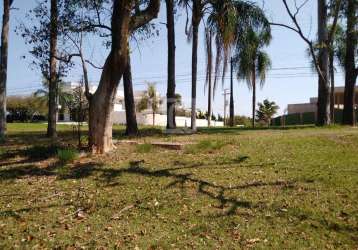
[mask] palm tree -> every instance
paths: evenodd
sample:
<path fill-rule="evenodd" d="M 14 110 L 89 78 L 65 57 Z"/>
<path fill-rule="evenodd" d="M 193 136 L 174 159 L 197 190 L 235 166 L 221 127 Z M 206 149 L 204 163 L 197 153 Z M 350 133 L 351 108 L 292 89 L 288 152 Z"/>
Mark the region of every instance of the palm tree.
<path fill-rule="evenodd" d="M 137 106 L 137 110 L 140 112 L 142 111 L 150 108 L 152 112 L 153 118 L 153 126 L 155 126 L 155 115 L 158 111 L 161 104 L 161 100 L 157 94 L 157 91 L 154 83 L 148 83 L 148 87 L 146 92 L 142 97 L 140 101 Z"/>
<path fill-rule="evenodd" d="M 263 51 L 263 48 L 269 44 L 271 40 L 271 32 L 269 27 L 266 28 L 253 30 L 255 29 L 250 28 L 241 36 L 237 43 L 235 59 L 237 69 L 237 73 L 238 79 L 246 80 L 248 87 L 253 90 L 252 101 L 252 127 L 255 127 L 256 94 L 256 82 L 259 78 L 261 89 L 265 83 L 266 75 L 267 71 L 271 68 L 271 61 L 267 53 Z"/>
<path fill-rule="evenodd" d="M 199 26 L 204 15 L 204 10 L 206 6 L 210 4 L 210 1 L 202 0 L 180 0 L 179 3 L 186 8 L 190 8 L 189 4 L 192 3 L 191 10 L 192 8 L 192 18 L 190 31 L 186 30 L 187 35 L 192 41 L 192 94 L 191 99 L 192 97 L 191 106 L 191 128 L 194 133 L 197 129 L 196 124 L 196 100 L 197 80 L 197 76 L 198 54 L 199 30 Z"/>
<path fill-rule="evenodd" d="M 168 64 L 167 95 L 167 129 L 176 129 L 175 114 L 175 90 L 176 86 L 175 81 L 175 28 L 174 15 L 175 11 L 174 8 L 175 4 L 175 0 L 166 0 L 167 25 L 167 29 L 168 31 L 167 35 L 168 51 Z"/>
<path fill-rule="evenodd" d="M 267 99 L 266 99 L 262 102 L 264 103 L 258 103 L 259 108 L 256 113 L 256 116 L 258 120 L 264 122 L 269 128 L 271 121 L 272 117 L 276 114 L 279 107 L 275 102 L 271 102 Z"/>
<path fill-rule="evenodd" d="M 221 1 L 213 1 L 211 7 L 206 24 L 206 39 L 207 63 L 206 84 L 208 88 L 208 112 L 211 113 L 211 103 L 212 69 L 215 67 L 215 77 L 213 87 L 214 92 L 217 87 L 219 75 L 222 75 L 222 82 L 224 82 L 226 72 L 229 60 L 233 66 L 232 49 L 239 44 L 240 36 L 248 29 L 256 29 L 260 28 L 265 29 L 269 29 L 269 23 L 262 9 L 261 9 L 254 4 L 249 2 L 237 0 L 223 0 Z M 231 83 L 230 110 L 230 116 L 232 122 L 234 119 L 233 85 L 233 79 Z M 215 66 L 213 64 L 213 54 L 211 45 L 214 38 L 215 42 L 216 52 Z M 233 75 L 233 67 L 231 67 L 231 72 Z"/>

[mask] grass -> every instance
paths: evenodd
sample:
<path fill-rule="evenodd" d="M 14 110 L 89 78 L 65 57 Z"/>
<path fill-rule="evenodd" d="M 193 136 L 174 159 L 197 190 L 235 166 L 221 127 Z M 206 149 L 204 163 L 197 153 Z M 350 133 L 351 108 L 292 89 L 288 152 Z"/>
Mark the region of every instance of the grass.
<path fill-rule="evenodd" d="M 139 144 L 136 146 L 137 152 L 138 153 L 148 153 L 152 151 L 153 147 L 151 144 L 145 143 L 143 144 Z"/>
<path fill-rule="evenodd" d="M 64 164 L 73 162 L 73 161 L 77 159 L 79 155 L 77 151 L 73 149 L 68 148 L 66 149 L 58 149 L 57 152 L 57 156 L 60 162 Z"/>
<path fill-rule="evenodd" d="M 46 129 L 42 124 L 9 124 L 10 135 L 7 142 L 0 146 L 0 236 L 0 249 L 63 248 L 179 249 L 357 249 L 358 242 L 358 129 L 341 127 L 249 130 L 241 129 L 201 129 L 198 134 L 189 136 L 163 136 L 159 130 L 144 129 L 143 136 L 132 139 L 142 143 L 160 140 L 193 144 L 180 151 L 169 150 L 121 143 L 113 153 L 100 157 L 96 156 L 73 159 L 69 164 L 55 164 L 58 159 L 57 153 L 45 154 L 52 142 L 43 137 Z M 76 139 L 72 137 L 71 127 L 60 127 L 59 137 L 62 144 L 76 144 Z M 115 127 L 116 138 L 121 139 L 122 127 Z"/>

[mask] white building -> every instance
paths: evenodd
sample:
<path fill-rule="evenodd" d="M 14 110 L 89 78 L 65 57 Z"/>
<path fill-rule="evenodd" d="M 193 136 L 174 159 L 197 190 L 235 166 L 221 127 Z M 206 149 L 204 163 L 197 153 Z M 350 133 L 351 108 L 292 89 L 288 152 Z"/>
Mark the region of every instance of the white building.
<path fill-rule="evenodd" d="M 112 120 L 114 124 L 126 124 L 125 105 L 124 100 L 124 96 L 123 85 L 119 85 L 115 100 Z M 167 121 L 166 110 L 166 97 L 160 96 L 162 95 L 157 91 L 157 96 L 161 99 L 159 108 L 155 115 L 155 126 L 166 126 Z M 137 120 L 138 125 L 153 125 L 153 113 L 151 108 L 148 109 L 136 114 Z M 190 117 L 176 117 L 176 123 L 178 127 L 190 127 L 191 123 Z M 72 92 L 81 85 L 77 82 L 66 82 L 64 86 L 64 91 L 68 92 Z M 145 89 L 140 91 L 134 91 L 134 98 L 136 105 L 146 93 Z M 71 121 L 70 113 L 66 112 L 60 117 L 60 121 L 69 122 Z M 207 120 L 203 119 L 197 119 L 197 127 L 203 127 L 207 126 Z M 90 83 L 90 93 L 94 93 L 98 87 L 98 83 Z M 223 126 L 223 122 L 218 122 L 212 121 L 212 126 Z"/>

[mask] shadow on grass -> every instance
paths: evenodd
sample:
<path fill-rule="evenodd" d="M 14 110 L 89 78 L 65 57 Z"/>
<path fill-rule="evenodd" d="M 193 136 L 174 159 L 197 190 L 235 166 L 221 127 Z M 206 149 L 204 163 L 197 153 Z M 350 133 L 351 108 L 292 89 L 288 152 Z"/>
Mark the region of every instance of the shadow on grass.
<path fill-rule="evenodd" d="M 296 181 L 284 181 L 280 180 L 265 182 L 261 181 L 257 181 L 231 186 L 227 186 L 208 181 L 194 176 L 193 173 L 178 173 L 177 171 L 190 169 L 210 167 L 206 165 L 196 166 L 192 165 L 186 166 L 153 170 L 141 166 L 142 161 L 131 162 L 129 166 L 125 168 L 111 168 L 95 163 L 78 164 L 72 167 L 66 167 L 55 165 L 44 169 L 34 166 L 24 166 L 0 170 L 0 181 L 11 180 L 28 176 L 56 176 L 59 181 L 75 179 L 94 178 L 94 180 L 104 184 L 108 187 L 118 186 L 118 178 L 125 174 L 155 178 L 168 178 L 170 181 L 166 188 L 168 189 L 176 187 L 183 189 L 193 185 L 197 187 L 197 192 L 219 203 L 217 208 L 220 209 L 219 213 L 211 214 L 210 217 L 217 217 L 237 214 L 237 209 L 240 208 L 266 210 L 273 210 L 277 211 L 277 208 L 271 207 L 262 202 L 253 202 L 236 196 L 228 195 L 227 192 L 235 190 L 241 190 L 258 188 L 263 187 L 274 187 L 283 189 L 293 189 L 296 185 Z M 354 234 L 358 231 L 358 227 L 343 223 L 339 223 L 326 219 L 311 215 L 307 212 L 303 211 L 293 212 L 288 215 L 295 217 L 301 221 L 308 220 L 317 223 L 328 230 Z M 17 217 L 18 212 L 25 212 L 35 209 L 42 209 L 39 207 L 15 211 L 11 210 L 0 211 L 0 217 Z M 289 214 L 283 213 L 277 216 L 286 216 Z M 243 157 L 241 162 L 246 161 Z"/>

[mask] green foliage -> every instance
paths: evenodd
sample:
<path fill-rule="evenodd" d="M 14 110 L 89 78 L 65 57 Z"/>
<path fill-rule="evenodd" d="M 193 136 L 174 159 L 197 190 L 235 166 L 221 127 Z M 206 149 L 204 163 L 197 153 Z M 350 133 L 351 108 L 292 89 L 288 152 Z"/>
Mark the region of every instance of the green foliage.
<path fill-rule="evenodd" d="M 67 148 L 65 149 L 58 149 L 57 152 L 57 156 L 60 162 L 66 164 L 66 163 L 70 163 L 77 159 L 79 155 L 78 151 L 73 149 Z"/>
<path fill-rule="evenodd" d="M 139 153 L 150 153 L 153 149 L 153 145 L 148 143 L 143 143 L 145 144 L 138 144 L 136 147 L 136 151 Z"/>
<path fill-rule="evenodd" d="M 47 103 L 42 100 L 42 99 L 35 96 L 28 96 L 24 97 L 16 96 L 12 96 L 7 98 L 7 111 L 9 112 L 8 119 L 9 122 L 16 121 L 26 122 L 34 119 L 39 116 L 41 116 L 44 118 L 45 115 L 47 115 Z"/>
<path fill-rule="evenodd" d="M 264 103 L 258 103 L 258 109 L 256 112 L 256 118 L 261 122 L 262 122 L 268 126 L 269 126 L 272 118 L 277 112 L 279 108 L 279 107 L 275 102 L 271 102 L 267 99 L 266 99 L 262 102 Z"/>
<path fill-rule="evenodd" d="M 239 125 L 244 125 L 244 127 L 250 127 L 251 125 L 251 118 L 244 116 L 235 116 L 234 119 L 235 120 L 234 124 Z"/>

